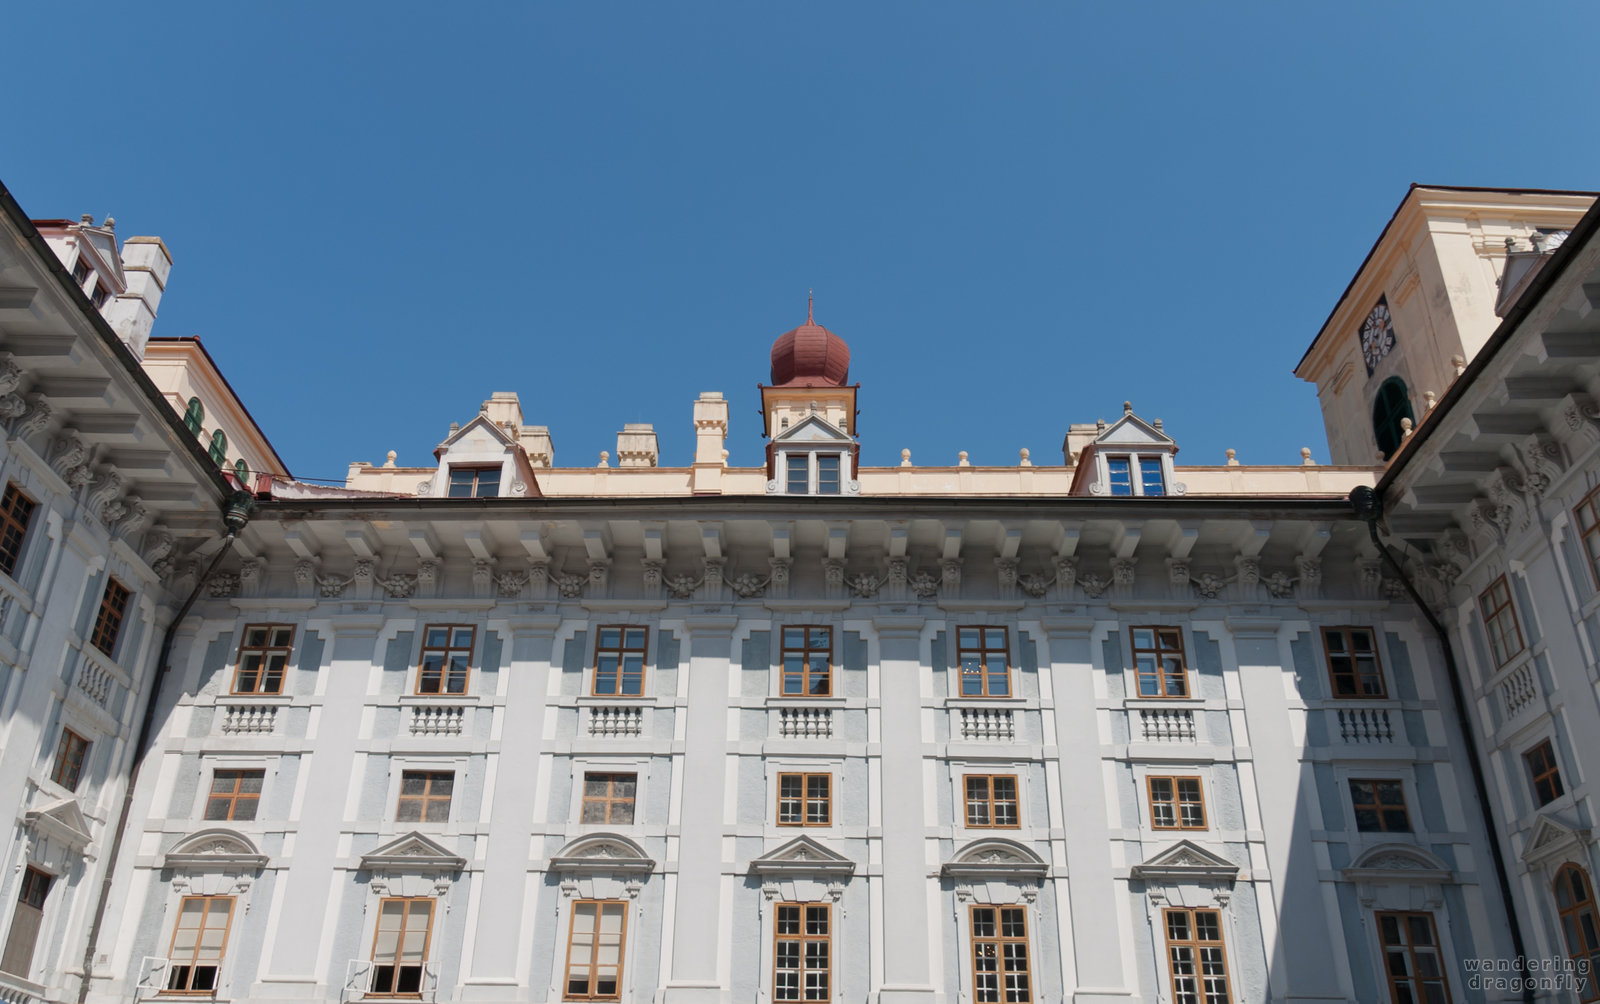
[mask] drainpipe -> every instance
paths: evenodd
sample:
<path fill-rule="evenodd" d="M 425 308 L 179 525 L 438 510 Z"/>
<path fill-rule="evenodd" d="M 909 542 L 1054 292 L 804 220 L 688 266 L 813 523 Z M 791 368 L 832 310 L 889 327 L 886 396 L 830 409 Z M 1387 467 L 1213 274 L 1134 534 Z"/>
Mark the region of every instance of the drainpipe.
<path fill-rule="evenodd" d="M 228 553 L 234 540 L 249 520 L 254 508 L 254 497 L 250 492 L 242 490 L 233 493 L 228 499 L 222 515 L 227 532 L 220 547 L 167 627 L 162 639 L 139 732 L 134 745 L 134 758 L 127 780 L 117 825 L 110 844 L 103 880 L 88 935 L 77 1002 L 84 1004 L 90 992 L 95 954 L 111 892 L 116 868 L 130 819 L 134 795 L 154 729 L 157 705 L 163 681 L 170 667 L 170 657 L 177 631 L 197 599 L 206 581 Z"/>
<path fill-rule="evenodd" d="M 1383 500 L 1376 490 L 1367 486 L 1359 486 L 1350 491 L 1349 498 L 1355 517 L 1366 523 L 1372 540 L 1387 565 L 1400 582 L 1437 637 L 1442 650 L 1457 723 L 1463 739 L 1500 892 L 1503 898 L 1517 968 L 1523 966 L 1526 953 L 1495 821 L 1493 815 L 1479 749 L 1470 722 L 1463 685 L 1448 632 L 1419 594 L 1388 546 L 1379 539 L 1377 524 L 1383 515 Z M 1521 998 L 1524 1004 L 1534 1004 L 1534 990 L 1524 978 Z"/>

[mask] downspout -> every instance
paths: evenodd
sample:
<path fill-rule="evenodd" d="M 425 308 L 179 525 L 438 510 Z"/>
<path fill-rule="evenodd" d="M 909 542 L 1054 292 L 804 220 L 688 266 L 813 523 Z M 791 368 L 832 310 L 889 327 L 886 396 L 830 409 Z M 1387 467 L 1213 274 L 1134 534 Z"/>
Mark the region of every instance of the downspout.
<path fill-rule="evenodd" d="M 1372 541 L 1391 570 L 1435 633 L 1442 650 L 1458 727 L 1462 735 L 1500 892 L 1503 898 L 1518 973 L 1525 964 L 1526 952 L 1489 796 L 1479 750 L 1468 713 L 1464 690 L 1448 632 L 1419 594 L 1388 546 L 1380 540 L 1376 524 L 1383 514 L 1383 498 L 1370 486 L 1358 486 L 1350 492 L 1349 498 L 1355 517 L 1366 523 Z M 1524 1004 L 1533 1004 L 1535 997 L 1530 981 L 1523 978 L 1521 998 Z"/>
<path fill-rule="evenodd" d="M 223 520 L 227 531 L 220 547 L 165 630 L 159 650 L 140 729 L 134 745 L 134 759 L 127 779 L 118 821 L 110 843 L 103 880 L 88 935 L 77 1002 L 85 1004 L 91 988 L 94 957 L 113 885 L 115 872 L 130 819 L 135 792 L 155 725 L 156 711 L 162 683 L 168 671 L 171 652 L 178 629 L 196 601 L 206 581 L 229 552 L 231 544 L 249 520 L 254 508 L 254 497 L 249 491 L 241 490 L 230 495 L 223 513 Z"/>

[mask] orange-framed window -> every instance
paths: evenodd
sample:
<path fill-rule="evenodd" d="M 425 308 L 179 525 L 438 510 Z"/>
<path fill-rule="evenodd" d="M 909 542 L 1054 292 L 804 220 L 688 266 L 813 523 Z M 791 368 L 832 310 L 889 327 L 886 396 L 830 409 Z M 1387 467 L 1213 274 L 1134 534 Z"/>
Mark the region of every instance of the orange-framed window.
<path fill-rule="evenodd" d="M 234 904 L 233 896 L 185 896 L 181 901 L 169 953 L 168 977 L 165 992 L 175 994 L 214 994 L 218 987 L 220 970 L 228 938 Z"/>
<path fill-rule="evenodd" d="M 19 561 L 32 516 L 36 508 L 36 502 L 17 489 L 15 485 L 8 483 L 0 500 L 0 572 L 12 577 Z"/>
<path fill-rule="evenodd" d="M 1358 832 L 1412 832 L 1402 782 L 1392 779 L 1350 779 L 1348 783 Z"/>
<path fill-rule="evenodd" d="M 1496 668 L 1504 666 L 1524 649 L 1524 642 L 1506 578 L 1503 574 L 1493 582 L 1478 598 L 1479 609 L 1484 622 Z"/>
<path fill-rule="evenodd" d="M 1600 589 L 1600 487 L 1596 487 L 1582 499 L 1574 511 L 1581 541 L 1596 587 Z"/>
<path fill-rule="evenodd" d="M 1395 911 L 1376 913 L 1392 1004 L 1409 1004 L 1413 1002 L 1432 1004 L 1449 1004 L 1450 996 L 1432 913 Z"/>
<path fill-rule="evenodd" d="M 427 625 L 424 630 L 416 692 L 425 695 L 462 695 L 466 693 L 475 638 L 475 628 L 468 625 Z"/>
<path fill-rule="evenodd" d="M 90 741 L 70 729 L 62 728 L 51 773 L 51 780 L 70 791 L 75 791 L 81 779 L 84 764 L 91 745 Z"/>
<path fill-rule="evenodd" d="M 595 696 L 641 696 L 644 691 L 645 666 L 648 641 L 648 627 L 601 626 L 596 635 L 595 668 L 592 692 Z"/>
<path fill-rule="evenodd" d="M 1560 923 L 1568 953 L 1573 963 L 1573 974 L 1581 1002 L 1590 1002 L 1600 1000 L 1596 974 L 1600 972 L 1600 918 L 1597 914 L 1592 886 L 1586 873 L 1576 865 L 1567 864 L 1558 871 L 1553 886 Z"/>
<path fill-rule="evenodd" d="M 454 772 L 418 771 L 402 771 L 401 786 L 395 818 L 399 822 L 448 822 L 453 791 Z"/>
<path fill-rule="evenodd" d="M 381 899 L 373 946 L 369 996 L 420 997 L 423 990 L 435 901 L 427 897 L 395 897 Z"/>
<path fill-rule="evenodd" d="M 580 817 L 582 823 L 601 823 L 632 824 L 635 819 L 635 802 L 637 790 L 637 775 L 633 773 L 585 773 L 583 777 L 583 790 Z"/>
<path fill-rule="evenodd" d="M 295 627 L 285 624 L 248 624 L 243 627 L 237 658 L 232 692 L 236 694 L 281 694 L 288 661 L 292 651 Z"/>
<path fill-rule="evenodd" d="M 256 820 L 264 776 L 264 770 L 219 769 L 214 772 L 205 810 L 205 820 Z"/>
<path fill-rule="evenodd" d="M 1178 1004 L 1232 1004 L 1224 941 L 1219 910 L 1171 908 L 1164 911 L 1166 941 L 1173 999 Z"/>
<path fill-rule="evenodd" d="M 1027 937 L 1026 910 L 1020 906 L 971 905 L 969 913 L 973 965 L 974 1001 L 983 1004 L 1033 1001 Z"/>
<path fill-rule="evenodd" d="M 964 697 L 1010 697 L 1008 628 L 1004 627 L 964 626 L 957 628 L 958 664 L 960 668 L 960 694 Z"/>
<path fill-rule="evenodd" d="M 30 866 L 25 869 L 12 921 L 0 959 L 0 970 L 26 979 L 30 978 L 37 938 L 42 925 L 44 907 L 54 877 L 49 874 Z"/>
<path fill-rule="evenodd" d="M 963 775 L 966 826 L 970 828 L 1020 828 L 1017 775 Z"/>
<path fill-rule="evenodd" d="M 1178 627 L 1136 626 L 1130 628 L 1131 647 L 1137 676 L 1137 691 L 1139 697 L 1188 697 L 1187 672 L 1182 634 Z"/>
<path fill-rule="evenodd" d="M 831 773 L 779 773 L 778 781 L 777 821 L 779 825 L 822 827 L 831 825 Z"/>
<path fill-rule="evenodd" d="M 780 690 L 783 696 L 830 696 L 832 692 L 831 668 L 832 664 L 832 627 L 800 625 L 782 627 L 780 650 L 781 676 Z"/>
<path fill-rule="evenodd" d="M 1358 627 L 1325 627 L 1322 632 L 1332 693 L 1335 698 L 1386 698 L 1386 688 L 1373 632 L 1369 629 Z"/>
<path fill-rule="evenodd" d="M 573 905 L 567 957 L 564 1000 L 575 1001 L 620 1000 L 626 930 L 626 903 L 622 901 L 598 900 L 577 900 Z"/>
<path fill-rule="evenodd" d="M 101 600 L 90 638 L 92 645 L 108 656 L 113 656 L 131 592 L 114 578 L 108 578 Z"/>
<path fill-rule="evenodd" d="M 1551 740 L 1546 739 L 1523 754 L 1530 776 L 1537 801 L 1541 807 L 1564 795 L 1564 787 L 1555 756 Z"/>
<path fill-rule="evenodd" d="M 773 1001 L 831 1001 L 831 905 L 824 903 L 778 903 L 775 908 Z"/>
<path fill-rule="evenodd" d="M 1151 776 L 1147 778 L 1147 788 L 1153 829 L 1204 830 L 1207 825 L 1200 777 Z"/>

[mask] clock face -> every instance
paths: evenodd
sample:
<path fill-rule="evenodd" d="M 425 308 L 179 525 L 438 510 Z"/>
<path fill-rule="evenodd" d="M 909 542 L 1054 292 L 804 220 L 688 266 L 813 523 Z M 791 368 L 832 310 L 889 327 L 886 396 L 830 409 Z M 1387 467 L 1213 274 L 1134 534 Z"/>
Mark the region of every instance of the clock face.
<path fill-rule="evenodd" d="M 1360 330 L 1360 343 L 1368 375 L 1372 374 L 1378 364 L 1394 347 L 1396 338 L 1385 296 L 1381 296 L 1367 317 Z"/>

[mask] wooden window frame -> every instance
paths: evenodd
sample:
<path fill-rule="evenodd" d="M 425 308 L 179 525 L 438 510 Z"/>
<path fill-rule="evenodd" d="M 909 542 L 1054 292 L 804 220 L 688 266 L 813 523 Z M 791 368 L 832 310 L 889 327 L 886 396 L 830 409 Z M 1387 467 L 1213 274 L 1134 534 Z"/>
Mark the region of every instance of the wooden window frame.
<path fill-rule="evenodd" d="M 1574 509 L 1574 517 L 1579 533 L 1578 543 L 1582 549 L 1588 564 L 1593 583 L 1596 589 L 1600 589 L 1600 485 L 1586 494 Z"/>
<path fill-rule="evenodd" d="M 601 697 L 625 697 L 636 698 L 643 697 L 648 674 L 649 626 L 609 624 L 599 626 L 595 631 L 595 648 L 591 686 L 591 695 Z M 615 689 L 608 693 L 601 689 L 602 676 L 601 665 L 602 657 L 608 655 L 616 658 Z M 626 671 L 626 660 L 631 655 L 637 655 L 639 662 L 637 691 L 624 690 L 624 686 L 630 675 Z M 602 644 L 605 631 L 618 631 L 618 645 L 606 646 Z M 628 644 L 629 632 L 642 632 L 643 639 L 637 647 Z"/>
<path fill-rule="evenodd" d="M 0 500 L 0 571 L 13 578 L 27 539 L 32 517 L 37 508 L 37 502 L 19 489 L 12 483 L 8 483 Z"/>
<path fill-rule="evenodd" d="M 833 968 L 834 952 L 832 943 L 833 921 L 830 903 L 816 902 L 779 902 L 774 905 L 773 922 L 771 1000 L 788 1002 L 833 1001 Z M 780 946 L 785 942 L 794 942 L 797 946 L 796 958 L 798 965 L 794 967 L 780 967 Z M 795 989 L 796 996 L 781 996 L 778 980 L 780 972 L 794 972 L 797 977 Z M 825 991 L 822 996 L 808 996 L 806 977 L 821 971 Z M 807 947 L 819 943 L 824 945 L 826 964 L 822 966 L 809 966 Z M 783 934 L 784 910 L 798 910 L 798 930 L 791 934 Z M 810 933 L 811 910 L 822 910 L 825 928 L 821 935 Z"/>
<path fill-rule="evenodd" d="M 579 823 L 586 825 L 633 825 L 637 818 L 638 774 L 634 773 L 614 771 L 585 771 L 582 776 L 580 792 Z M 587 789 L 591 780 L 606 779 L 607 790 L 605 795 L 591 797 Z M 623 779 L 631 781 L 634 786 L 634 793 L 625 797 L 616 795 L 616 782 Z M 604 806 L 604 818 L 600 820 L 585 820 L 586 810 L 591 804 Z M 614 818 L 615 807 L 626 805 L 629 818 L 624 820 Z"/>
<path fill-rule="evenodd" d="M 25 867 L 3 949 L 0 953 L 0 963 L 23 962 L 20 958 L 14 960 L 13 956 L 26 955 L 26 961 L 19 968 L 0 965 L 0 970 L 25 979 L 31 978 L 39 934 L 43 928 L 44 910 L 50 890 L 57 876 L 29 865 Z M 22 952 L 23 945 L 17 940 L 25 932 L 20 923 L 29 923 L 32 929 L 27 936 L 26 953 Z"/>
<path fill-rule="evenodd" d="M 1193 696 L 1182 627 L 1168 625 L 1133 625 L 1128 628 L 1135 681 L 1135 695 L 1142 699 L 1187 699 Z M 1145 673 L 1139 665 L 1140 655 L 1152 656 L 1155 662 L 1155 673 Z M 1181 669 L 1179 674 L 1169 673 L 1163 660 L 1172 656 L 1175 651 Z M 1151 631 L 1153 646 L 1139 646 L 1137 639 L 1140 631 Z M 1159 690 L 1155 693 L 1145 693 L 1143 681 L 1153 675 Z M 1171 693 L 1170 682 L 1175 675 L 1182 680 L 1182 693 Z M 1163 645 L 1163 632 L 1177 639 L 1176 649 Z"/>
<path fill-rule="evenodd" d="M 426 624 L 423 628 L 415 693 L 420 696 L 440 697 L 466 696 L 471 682 L 471 666 L 473 654 L 476 648 L 476 626 L 464 624 Z M 451 654 L 465 652 L 465 665 L 459 690 L 445 689 L 452 675 L 451 668 Z M 442 654 L 442 660 L 436 674 L 439 690 L 426 690 L 425 685 L 435 673 L 426 668 L 429 654 Z M 441 646 L 428 644 L 429 631 L 445 630 L 446 644 Z M 464 647 L 454 644 L 456 632 L 462 630 L 470 632 L 468 644 Z"/>
<path fill-rule="evenodd" d="M 183 418 L 184 426 L 198 438 L 202 433 L 205 415 L 204 405 L 197 397 L 191 397 L 187 403 Z"/>
<path fill-rule="evenodd" d="M 1386 682 L 1378 646 L 1377 632 L 1372 628 L 1361 626 L 1328 626 L 1321 629 L 1325 662 L 1329 678 L 1331 698 L 1342 700 L 1373 700 L 1388 699 Z M 1356 645 L 1357 634 L 1366 636 L 1373 665 L 1374 674 L 1365 674 L 1361 672 L 1357 657 L 1368 653 L 1360 651 Z M 1354 687 L 1354 693 L 1340 693 L 1339 679 L 1348 677 Z M 1350 661 L 1349 671 L 1335 670 L 1335 655 Z M 1367 681 L 1375 675 L 1378 689 L 1375 693 L 1366 691 Z M 1336 653 L 1329 640 L 1332 636 L 1338 638 L 1343 649 Z"/>
<path fill-rule="evenodd" d="M 1033 1002 L 1035 997 L 1032 981 L 1031 950 L 1028 937 L 1027 907 L 1020 905 L 982 904 L 969 904 L 969 949 L 972 968 L 972 1000 L 977 1004 L 1008 1001 Z M 1003 964 L 1006 958 L 1005 945 L 1022 945 L 1022 967 L 1018 969 L 1006 969 Z M 1006 975 L 1019 973 L 1027 985 L 1021 997 L 1010 997 L 1005 982 Z M 978 911 L 994 911 L 994 935 L 979 936 Z M 1005 914 L 1014 911 L 1022 924 L 1022 934 L 1018 936 L 1005 936 Z M 980 972 L 991 972 L 996 976 L 994 996 L 986 996 L 979 984 Z M 980 962 L 983 958 L 982 949 L 987 946 L 993 949 L 994 970 L 980 970 Z"/>
<path fill-rule="evenodd" d="M 83 768 L 93 741 L 64 726 L 59 737 L 50 775 L 52 781 L 66 790 L 75 792 L 82 779 Z"/>
<path fill-rule="evenodd" d="M 265 771 L 259 768 L 218 768 L 213 771 L 211 787 L 207 794 L 203 819 L 210 821 L 256 820 L 259 809 L 261 789 L 264 785 Z M 244 781 L 253 774 L 258 782 L 256 792 L 243 791 Z M 231 790 L 218 792 L 217 783 L 226 778 L 232 780 Z M 226 815 L 218 816 L 212 815 L 213 804 L 226 804 Z M 239 815 L 240 803 L 246 803 L 251 807 L 248 815 Z"/>
<path fill-rule="evenodd" d="M 395 820 L 402 823 L 446 823 L 450 819 L 456 775 L 454 771 L 442 770 L 408 769 L 401 771 L 400 793 L 397 797 Z M 423 790 L 421 794 L 406 794 L 405 787 L 408 778 L 422 778 Z M 435 794 L 433 790 L 436 783 L 445 778 L 450 790 L 444 794 Z M 402 811 L 413 804 L 419 813 L 415 819 L 406 818 Z M 429 811 L 436 810 L 442 804 L 443 818 L 431 816 Z"/>
<path fill-rule="evenodd" d="M 236 897 L 229 895 L 199 895 L 181 897 L 169 945 L 167 986 L 159 993 L 167 995 L 214 997 L 221 983 L 220 971 L 227 956 L 226 952 L 236 905 Z M 226 904 L 226 918 L 223 924 L 222 947 L 214 964 L 213 983 L 210 987 L 194 988 L 194 984 L 204 932 L 214 928 L 207 923 L 212 917 L 214 904 Z M 185 964 L 180 965 L 177 944 L 184 915 L 184 904 L 200 900 L 206 904 L 201 913 L 201 924 L 196 934 L 194 948 Z M 181 981 L 185 986 L 178 987 L 172 984 L 180 981 L 180 972 L 184 971 Z"/>
<path fill-rule="evenodd" d="M 504 474 L 503 465 L 497 464 L 464 464 L 450 466 L 446 475 L 445 496 L 449 498 L 476 498 L 499 497 L 502 479 Z M 458 473 L 472 473 L 469 493 L 465 495 L 456 495 L 453 490 L 456 485 L 456 477 Z M 480 494 L 479 489 L 485 485 L 483 475 L 489 472 L 494 474 L 494 492 L 490 494 Z"/>
<path fill-rule="evenodd" d="M 788 697 L 834 697 L 833 628 L 827 625 L 796 624 L 780 626 L 779 696 Z M 813 671 L 811 660 L 817 654 L 825 654 L 828 668 L 820 674 Z M 813 646 L 811 634 L 814 630 L 826 632 L 826 649 Z M 789 655 L 797 655 L 801 661 L 801 668 L 798 674 L 792 674 L 788 668 Z M 791 631 L 800 631 L 802 640 L 800 647 L 789 646 L 788 638 Z M 790 679 L 798 675 L 801 687 L 798 692 L 791 692 L 787 685 Z M 820 693 L 812 690 L 819 675 L 824 683 L 824 688 Z"/>
<path fill-rule="evenodd" d="M 958 695 L 964 698 L 1009 698 L 1014 696 L 1014 689 L 1011 685 L 1011 667 L 1009 655 L 1009 628 L 1005 626 L 975 625 L 957 625 L 956 631 L 957 666 L 958 674 Z M 1003 693 L 991 692 L 991 679 L 993 675 L 988 669 L 988 657 L 995 654 L 1002 656 L 1007 667 L 1004 675 L 1005 689 Z M 963 645 L 962 633 L 967 631 L 978 631 L 978 646 Z M 978 659 L 978 672 L 969 674 L 964 662 L 970 655 Z M 980 687 L 980 693 L 969 693 L 966 686 L 968 677 L 977 677 Z M 999 632 L 1001 641 L 998 648 L 990 644 L 991 632 Z"/>
<path fill-rule="evenodd" d="M 1221 911 L 1217 909 L 1191 908 L 1168 908 L 1163 910 L 1163 932 L 1170 988 L 1173 1001 L 1194 1000 L 1202 1004 L 1232 1004 L 1232 981 L 1227 959 L 1227 950 Z M 1208 985 L 1208 979 L 1218 978 L 1216 973 L 1208 974 L 1202 952 L 1216 950 L 1221 963 L 1222 994 L 1217 996 Z M 1214 925 L 1217 937 L 1213 939 L 1200 939 L 1200 915 L 1208 915 Z M 1184 938 L 1173 938 L 1173 920 L 1175 916 L 1183 916 L 1188 936 Z M 1178 953 L 1181 949 L 1190 952 L 1188 960 L 1191 972 L 1180 974 Z M 1194 992 L 1180 991 L 1179 978 L 1194 979 Z"/>
<path fill-rule="evenodd" d="M 1151 828 L 1155 830 L 1177 830 L 1202 831 L 1209 828 L 1204 798 L 1204 785 L 1201 777 L 1192 775 L 1153 775 L 1146 778 L 1147 797 L 1150 814 Z M 1186 822 L 1183 810 L 1186 805 L 1198 807 L 1199 819 L 1197 823 Z M 1166 806 L 1173 822 L 1167 826 L 1159 822 L 1158 806 Z M 1170 798 L 1157 799 L 1157 782 L 1167 782 Z M 1195 798 L 1185 799 L 1181 782 L 1193 782 Z"/>
<path fill-rule="evenodd" d="M 282 623 L 253 623 L 242 626 L 234 673 L 231 694 L 282 695 L 293 650 L 295 631 L 294 625 Z M 260 656 L 260 666 L 255 672 L 256 679 L 250 688 L 241 687 L 245 672 L 246 657 L 253 655 Z M 266 684 L 267 679 L 272 675 L 270 669 L 272 655 L 282 655 L 283 663 L 278 673 L 277 687 L 269 689 Z M 251 644 L 251 631 L 266 631 L 265 641 L 260 644 Z M 281 644 L 275 644 L 275 634 L 280 631 L 288 631 L 288 641 Z"/>
<path fill-rule="evenodd" d="M 832 798 L 833 789 L 831 772 L 793 772 L 785 771 L 777 774 L 777 825 L 787 827 L 825 828 L 833 826 Z M 785 779 L 799 778 L 800 796 L 786 798 L 783 791 Z M 800 811 L 797 819 L 785 821 L 784 806 L 785 801 L 798 802 Z M 813 779 L 821 779 L 828 790 L 820 797 L 815 795 L 812 783 Z M 823 808 L 826 818 L 819 821 L 813 818 L 813 807 L 820 804 Z"/>
<path fill-rule="evenodd" d="M 1416 831 L 1409 817 L 1409 807 L 1403 782 L 1395 778 L 1346 778 L 1357 832 L 1398 833 L 1412 833 Z M 1377 789 L 1381 785 L 1393 785 L 1399 793 L 1400 801 L 1397 805 L 1382 802 Z M 1375 828 L 1361 828 L 1360 813 L 1364 811 L 1375 812 L 1379 825 Z M 1396 811 L 1403 813 L 1406 826 L 1402 829 L 1391 828 L 1385 814 Z M 1357 785 L 1363 787 L 1370 800 L 1359 802 Z"/>
<path fill-rule="evenodd" d="M 115 649 L 126 614 L 127 607 L 133 593 L 114 578 L 108 577 L 102 595 L 90 638 L 90 644 L 110 658 L 115 658 Z"/>
<path fill-rule="evenodd" d="M 1559 868 L 1551 884 L 1558 916 L 1558 926 L 1562 932 L 1567 954 L 1573 963 L 1572 971 L 1576 978 L 1584 981 L 1575 988 L 1583 1004 L 1600 1000 L 1600 985 L 1597 981 L 1597 965 L 1600 961 L 1600 914 L 1596 908 L 1593 886 L 1586 871 L 1578 865 L 1569 862 Z M 1587 949 L 1574 943 L 1574 937 L 1586 936 L 1595 943 L 1595 947 Z M 1582 898 L 1572 896 L 1573 878 L 1577 880 Z M 1573 900 L 1562 906 L 1562 898 Z"/>
<path fill-rule="evenodd" d="M 1430 947 L 1438 964 L 1439 975 L 1437 981 L 1443 989 L 1446 1004 L 1451 1000 L 1451 996 L 1443 947 L 1438 938 L 1437 926 L 1432 913 L 1425 911 L 1376 911 L 1374 918 L 1379 947 L 1381 972 L 1385 975 L 1391 1003 L 1401 1000 L 1396 991 L 1396 982 L 1411 982 L 1419 992 L 1424 990 L 1424 981 L 1433 982 L 1433 978 L 1419 976 L 1416 965 L 1417 953 L 1410 934 L 1408 920 L 1415 917 L 1426 918 L 1432 941 Z M 1400 930 L 1405 932 L 1404 945 L 1390 945 L 1384 940 L 1383 921 L 1389 917 L 1395 918 Z M 1389 960 L 1390 951 L 1401 949 L 1406 952 L 1409 972 L 1397 977 Z M 1420 1002 L 1427 999 L 1425 992 L 1411 994 L 1412 999 Z"/>
<path fill-rule="evenodd" d="M 424 992 L 428 973 L 428 957 L 430 953 L 432 931 L 437 911 L 437 900 L 433 897 L 382 897 L 377 910 L 371 953 L 369 957 L 371 967 L 366 997 L 393 998 L 420 998 Z M 410 903 L 426 901 L 429 905 L 426 930 L 423 941 L 417 991 L 401 991 L 393 988 L 400 984 L 401 970 L 406 967 L 401 962 L 407 930 L 407 924 L 411 917 Z M 377 979 L 378 966 L 382 961 L 377 955 L 379 940 L 383 934 L 383 904 L 397 901 L 406 904 L 401 913 L 401 924 L 396 942 L 396 954 L 385 963 L 393 967 L 394 972 L 390 990 L 379 991 L 372 988 Z"/>
<path fill-rule="evenodd" d="M 963 816 L 967 829 L 1020 829 L 1020 785 L 1016 774 L 963 774 L 962 781 Z M 996 781 L 1008 781 L 1011 786 L 1011 797 L 1007 799 L 999 797 L 996 793 Z M 973 822 L 973 808 L 981 805 L 989 822 Z M 982 782 L 984 791 L 981 798 L 973 798 L 973 782 Z M 1011 822 L 999 822 L 1002 806 L 1009 805 Z"/>
<path fill-rule="evenodd" d="M 1493 581 L 1478 597 L 1478 609 L 1483 620 L 1491 656 L 1495 661 L 1496 670 L 1505 667 L 1526 650 L 1526 646 L 1508 579 L 1503 573 Z M 1503 643 L 1515 637 L 1515 648 L 1505 648 Z M 1503 592 L 1503 603 L 1494 595 L 1498 586 Z M 1511 632 L 1507 633 L 1504 626 L 1508 619 L 1511 626 Z"/>
<path fill-rule="evenodd" d="M 1564 795 L 1565 790 L 1551 739 L 1547 737 L 1522 754 L 1523 761 L 1529 772 L 1536 801 L 1540 807 L 1547 805 Z M 1549 785 L 1550 792 L 1547 798 L 1544 788 L 1546 782 L 1554 782 Z"/>
<path fill-rule="evenodd" d="M 579 899 L 573 901 L 570 915 L 568 945 L 562 972 L 562 1001 L 619 1001 L 622 996 L 626 966 L 628 914 L 628 900 Z M 619 932 L 616 971 L 616 993 L 596 993 L 599 940 L 605 910 L 607 906 L 618 907 L 621 919 L 621 927 Z M 571 990 L 572 955 L 579 909 L 583 905 L 593 905 L 595 909 L 595 925 L 590 950 L 589 976 L 587 982 L 589 993 L 574 994 Z"/>

